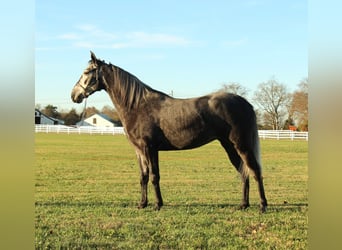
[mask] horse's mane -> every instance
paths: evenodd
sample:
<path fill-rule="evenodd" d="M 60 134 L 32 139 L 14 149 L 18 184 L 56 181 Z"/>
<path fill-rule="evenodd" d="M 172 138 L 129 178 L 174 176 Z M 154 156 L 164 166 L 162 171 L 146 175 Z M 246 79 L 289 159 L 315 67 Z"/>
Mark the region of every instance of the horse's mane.
<path fill-rule="evenodd" d="M 110 64 L 112 63 L 107 64 L 103 60 L 102 63 L 107 65 L 111 69 L 112 77 L 111 87 L 114 95 L 115 95 L 117 100 L 120 104 L 125 106 L 128 110 L 135 108 L 145 100 L 146 100 L 148 95 L 152 93 L 158 93 L 162 95 L 167 95 L 163 93 L 156 90 L 145 84 L 132 74 L 124 70 L 117 66 Z"/>
<path fill-rule="evenodd" d="M 112 65 L 113 70 L 113 74 L 115 85 L 116 94 L 121 103 L 125 105 L 129 109 L 135 108 L 144 100 L 146 100 L 146 96 L 150 93 L 155 91 L 152 88 L 145 84 L 133 75 L 122 69 L 116 66 Z"/>

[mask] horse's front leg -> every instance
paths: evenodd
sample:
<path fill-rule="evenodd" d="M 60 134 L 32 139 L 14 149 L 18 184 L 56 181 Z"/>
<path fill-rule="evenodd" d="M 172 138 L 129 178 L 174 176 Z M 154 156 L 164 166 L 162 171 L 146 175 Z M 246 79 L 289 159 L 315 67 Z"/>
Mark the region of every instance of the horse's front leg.
<path fill-rule="evenodd" d="M 146 166 L 146 161 L 142 155 L 137 151 L 137 155 L 140 168 L 141 176 L 140 175 L 141 194 L 141 200 L 138 206 L 139 210 L 140 208 L 144 208 L 147 206 L 148 202 L 148 195 L 147 193 L 149 177 L 149 169 L 147 165 Z"/>
<path fill-rule="evenodd" d="M 158 151 L 150 149 L 146 147 L 141 150 L 137 150 L 137 154 L 140 166 L 141 174 L 140 182 L 141 186 L 141 201 L 138 208 L 145 208 L 148 204 L 147 192 L 148 188 L 149 174 L 151 174 L 152 184 L 153 184 L 156 198 L 156 202 L 155 209 L 159 210 L 163 204 L 160 188 L 160 179 L 159 168 L 158 155 Z"/>

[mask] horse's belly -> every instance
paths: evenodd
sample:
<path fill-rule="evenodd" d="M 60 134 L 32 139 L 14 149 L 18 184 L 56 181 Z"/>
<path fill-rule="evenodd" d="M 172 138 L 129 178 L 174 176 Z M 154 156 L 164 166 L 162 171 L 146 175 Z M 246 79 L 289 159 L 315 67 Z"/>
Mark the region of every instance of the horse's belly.
<path fill-rule="evenodd" d="M 209 121 L 205 119 L 200 109 L 197 107 L 195 102 L 183 101 L 163 109 L 159 120 L 159 125 L 161 130 L 163 134 L 163 142 L 161 146 L 161 150 L 175 150 L 188 149 L 198 147 L 203 145 L 215 139 L 215 131 L 211 126 Z"/>
<path fill-rule="evenodd" d="M 216 138 L 212 132 L 212 131 L 208 130 L 200 129 L 202 130 L 194 129 L 180 129 L 176 130 L 164 130 L 164 139 L 162 144 L 161 142 L 160 150 L 178 150 L 189 149 L 199 147 L 203 145 L 208 143 Z"/>

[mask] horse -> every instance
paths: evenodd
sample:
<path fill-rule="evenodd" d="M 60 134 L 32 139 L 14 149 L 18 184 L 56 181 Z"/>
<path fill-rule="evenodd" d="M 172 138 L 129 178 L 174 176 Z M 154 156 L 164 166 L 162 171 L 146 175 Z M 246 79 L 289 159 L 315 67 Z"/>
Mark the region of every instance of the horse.
<path fill-rule="evenodd" d="M 132 74 L 119 67 L 98 59 L 91 50 L 91 58 L 87 67 L 73 88 L 71 94 L 72 102 L 79 103 L 96 91 L 104 90 L 108 93 L 117 111 L 124 128 L 126 136 L 133 146 L 135 150 L 140 168 L 141 200 L 137 208 L 145 208 L 148 204 L 147 190 L 149 179 L 153 185 L 156 199 L 155 209 L 159 210 L 163 205 L 163 201 L 160 188 L 160 179 L 158 153 L 160 151 L 194 149 L 217 139 L 226 152 L 232 164 L 241 175 L 242 183 L 242 201 L 239 208 L 244 209 L 249 208 L 249 177 L 251 173 L 257 182 L 260 199 L 260 212 L 266 212 L 267 204 L 264 188 L 261 165 L 259 139 L 256 121 L 256 116 L 252 105 L 244 98 L 235 94 L 224 92 L 217 92 L 196 98 L 184 99 L 174 98 L 145 84 Z"/>

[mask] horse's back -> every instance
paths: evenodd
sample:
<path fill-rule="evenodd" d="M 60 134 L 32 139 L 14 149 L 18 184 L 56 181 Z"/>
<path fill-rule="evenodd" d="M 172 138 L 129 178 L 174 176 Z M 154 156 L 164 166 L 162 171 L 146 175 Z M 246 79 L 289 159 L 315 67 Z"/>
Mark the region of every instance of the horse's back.
<path fill-rule="evenodd" d="M 255 122 L 255 113 L 252 105 L 244 98 L 238 95 L 230 93 L 223 92 L 219 92 L 212 94 L 208 102 L 210 110 L 217 115 L 223 118 L 227 122 L 231 125 L 241 125 L 252 122 Z"/>

